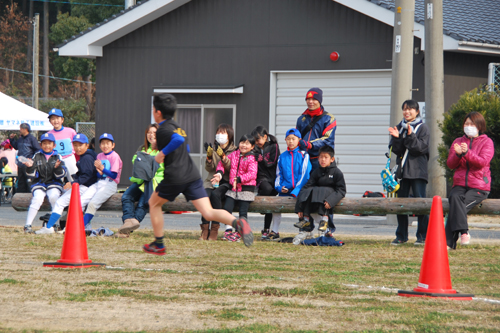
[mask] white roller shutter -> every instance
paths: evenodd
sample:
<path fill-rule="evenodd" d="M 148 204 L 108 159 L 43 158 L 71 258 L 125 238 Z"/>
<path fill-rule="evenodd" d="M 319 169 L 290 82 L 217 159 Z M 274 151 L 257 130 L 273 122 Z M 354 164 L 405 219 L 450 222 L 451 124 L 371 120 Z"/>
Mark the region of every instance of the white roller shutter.
<path fill-rule="evenodd" d="M 306 109 L 305 97 L 307 90 L 314 86 L 323 89 L 323 105 L 326 111 L 334 115 L 337 120 L 337 127 L 335 139 L 335 148 L 337 160 L 346 180 L 348 197 L 360 197 L 366 190 L 383 192 L 380 173 L 385 166 L 387 160 L 385 156 L 389 139 L 388 130 L 390 119 L 391 70 L 359 70 L 355 71 L 283 72 L 271 72 L 270 129 L 271 133 L 275 133 L 280 144 L 281 151 L 286 151 L 284 136 L 288 129 L 295 127 L 297 119 Z"/>

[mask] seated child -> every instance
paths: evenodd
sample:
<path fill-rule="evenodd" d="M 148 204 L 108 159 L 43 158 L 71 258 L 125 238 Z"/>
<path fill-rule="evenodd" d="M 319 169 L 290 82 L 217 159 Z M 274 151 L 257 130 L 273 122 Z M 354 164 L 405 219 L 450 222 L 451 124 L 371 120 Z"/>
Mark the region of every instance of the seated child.
<path fill-rule="evenodd" d="M 308 181 L 301 190 L 296 200 L 295 212 L 298 214 L 299 222 L 293 225 L 298 228 L 310 228 L 311 231 L 314 227 L 314 220 L 311 216 L 312 213 L 318 213 L 321 217 L 319 230 L 325 230 L 328 223 L 328 215 L 333 214 L 333 208 L 346 195 L 346 187 L 343 174 L 336 166 L 333 147 L 328 146 L 320 147 L 318 161 L 320 167 L 312 172 Z"/>
<path fill-rule="evenodd" d="M 231 214 L 234 208 L 235 202 L 239 202 L 239 219 L 247 219 L 249 205 L 255 198 L 255 190 L 258 167 L 257 161 L 254 156 L 255 138 L 251 135 L 246 134 L 241 137 L 239 143 L 239 149 L 226 156 L 230 161 L 229 182 L 232 188 L 226 192 L 226 199 L 224 209 Z M 221 160 L 217 167 L 217 171 L 212 180 L 213 183 L 221 181 L 225 172 L 225 166 Z M 233 233 L 226 230 L 225 239 L 229 241 L 239 241 L 242 235 L 237 231 Z"/>
<path fill-rule="evenodd" d="M 0 160 L 1 173 L 3 174 L 7 174 L 12 173 L 12 170 L 8 164 L 8 159 L 6 157 L 2 157 Z"/>
<path fill-rule="evenodd" d="M 55 146 L 55 137 L 50 133 L 46 133 L 41 138 L 41 150 L 35 153 L 33 158 L 24 163 L 27 166 L 26 171 L 28 177 L 32 179 L 31 191 L 33 196 L 28 211 L 24 232 L 27 233 L 32 233 L 32 223 L 39 209 L 43 203 L 45 196 L 47 196 L 52 208 L 63 191 L 63 184 L 62 179 L 67 173 L 61 156 L 54 150 Z"/>
<path fill-rule="evenodd" d="M 94 151 L 88 149 L 89 144 L 88 139 L 84 134 L 78 134 L 73 137 L 73 147 L 76 154 L 80 156 L 77 166 L 78 172 L 72 176 L 73 180 L 73 183 L 78 183 L 82 202 L 82 207 L 86 206 L 88 202 L 83 202 L 83 197 L 82 196 L 91 186 L 97 182 L 97 171 L 94 165 L 96 159 L 96 155 Z M 43 227 L 39 230 L 34 233 L 36 234 L 51 234 L 55 233 L 54 226 L 61 216 L 64 209 L 69 205 L 71 197 L 71 183 L 67 182 L 64 187 L 67 191 L 56 201 L 52 208 L 52 212 L 46 227 Z"/>
<path fill-rule="evenodd" d="M 258 159 L 257 186 L 258 188 L 258 196 L 275 196 L 279 193 L 275 189 L 274 182 L 276 178 L 277 164 L 280 153 L 279 145 L 275 136 L 271 135 L 265 127 L 259 124 L 251 133 L 254 137 L 256 142 L 256 150 L 260 153 L 257 155 Z M 262 236 L 262 240 L 267 239 L 273 218 L 273 213 L 264 213 L 264 227 L 261 232 Z M 274 215 L 277 216 L 281 217 L 281 215 Z M 279 224 L 282 221 L 278 221 Z"/>
<path fill-rule="evenodd" d="M 274 187 L 276 191 L 279 192 L 279 196 L 290 196 L 297 197 L 301 189 L 307 182 L 312 168 L 308 153 L 299 149 L 299 142 L 301 138 L 301 134 L 297 129 L 293 128 L 286 132 L 285 140 L 287 145 L 287 150 L 280 155 L 278 161 L 278 165 Z M 272 230 L 265 240 L 272 240 L 276 241 L 280 239 L 279 232 L 279 227 L 281 220 L 281 213 L 273 213 L 273 221 L 274 219 Z"/>
<path fill-rule="evenodd" d="M 120 181 L 123 163 L 119 155 L 113 150 L 115 146 L 114 139 L 112 135 L 108 133 L 104 133 L 99 139 L 100 148 L 102 152 L 97 155 L 94 165 L 98 173 L 98 182 L 92 185 L 82 196 L 82 208 L 84 203 L 88 203 L 84 218 L 84 222 L 86 230 L 91 230 L 91 226 L 90 222 L 98 209 L 114 194 L 117 192 L 117 187 Z"/>

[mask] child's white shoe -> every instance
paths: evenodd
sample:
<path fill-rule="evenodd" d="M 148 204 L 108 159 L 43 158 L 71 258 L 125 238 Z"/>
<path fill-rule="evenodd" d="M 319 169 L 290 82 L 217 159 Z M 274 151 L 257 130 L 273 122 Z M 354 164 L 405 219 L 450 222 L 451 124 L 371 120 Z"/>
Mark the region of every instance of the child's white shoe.
<path fill-rule="evenodd" d="M 43 227 L 41 229 L 35 232 L 35 234 L 54 234 L 55 232 L 53 227 L 49 228 Z"/>

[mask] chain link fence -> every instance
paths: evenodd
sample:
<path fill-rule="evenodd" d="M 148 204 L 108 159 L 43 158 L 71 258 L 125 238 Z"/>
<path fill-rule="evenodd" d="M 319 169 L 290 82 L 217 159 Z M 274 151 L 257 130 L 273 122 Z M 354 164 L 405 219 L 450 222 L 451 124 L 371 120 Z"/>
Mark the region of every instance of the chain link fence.
<path fill-rule="evenodd" d="M 489 64 L 488 83 L 491 91 L 493 91 L 500 95 L 500 63 L 491 63 Z"/>
<path fill-rule="evenodd" d="M 75 129 L 77 133 L 85 134 L 89 140 L 89 141 L 93 138 L 95 137 L 95 122 L 76 122 L 76 129 Z"/>

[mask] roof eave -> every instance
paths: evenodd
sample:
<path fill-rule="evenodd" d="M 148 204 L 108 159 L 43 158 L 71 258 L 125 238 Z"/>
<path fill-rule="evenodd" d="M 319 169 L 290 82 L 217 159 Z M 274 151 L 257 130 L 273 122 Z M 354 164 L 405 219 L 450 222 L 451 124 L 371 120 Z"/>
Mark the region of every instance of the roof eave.
<path fill-rule="evenodd" d="M 103 57 L 103 46 L 108 44 L 145 25 L 187 3 L 192 0 L 150 0 L 145 3 L 99 26 L 95 27 L 90 31 L 78 36 L 64 45 L 60 46 L 58 52 L 59 56 L 68 56 L 90 58 Z"/>
<path fill-rule="evenodd" d="M 500 45 L 492 44 L 481 43 L 468 41 L 459 41 L 457 51 L 463 52 L 474 53 L 482 53 L 494 55 L 500 55 Z"/>

